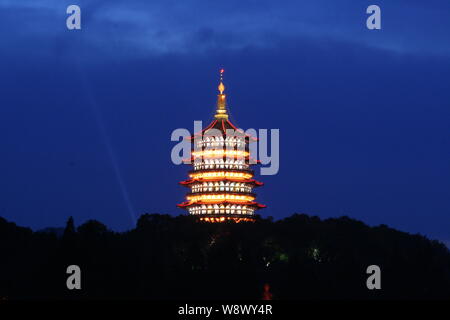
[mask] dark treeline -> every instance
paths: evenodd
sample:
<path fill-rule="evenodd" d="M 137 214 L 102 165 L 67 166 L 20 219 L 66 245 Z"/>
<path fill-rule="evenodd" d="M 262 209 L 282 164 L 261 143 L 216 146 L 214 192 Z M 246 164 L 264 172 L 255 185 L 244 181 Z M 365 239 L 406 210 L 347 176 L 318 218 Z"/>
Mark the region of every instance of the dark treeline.
<path fill-rule="evenodd" d="M 297 214 L 279 221 L 260 219 L 254 223 L 223 223 L 215 224 L 201 223 L 188 216 L 174 216 L 155 214 L 146 214 L 141 216 L 135 229 L 121 233 L 113 232 L 98 221 L 88 221 L 77 228 L 70 218 L 62 236 L 51 230 L 36 232 L 16 225 L 0 218 L 0 299 L 33 299 L 38 298 L 79 299 L 116 298 L 139 299 L 261 299 L 265 290 L 265 296 L 282 299 L 450 299 L 450 252 L 442 243 L 395 230 L 385 226 L 370 227 L 361 222 L 345 217 L 323 220 L 303 214 Z M 69 291 L 66 286 L 66 268 L 70 265 L 80 265 L 82 278 L 82 290 Z M 366 268 L 370 265 L 378 265 L 381 269 L 381 290 L 368 290 Z"/>

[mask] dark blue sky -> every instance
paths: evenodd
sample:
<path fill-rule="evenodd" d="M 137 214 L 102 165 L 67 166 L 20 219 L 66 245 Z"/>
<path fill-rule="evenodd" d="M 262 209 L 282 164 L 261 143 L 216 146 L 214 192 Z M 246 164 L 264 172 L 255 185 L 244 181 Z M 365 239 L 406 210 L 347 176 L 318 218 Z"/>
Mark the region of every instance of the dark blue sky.
<path fill-rule="evenodd" d="M 0 0 L 0 215 L 19 224 L 37 229 L 49 226 L 62 226 L 71 214 L 79 224 L 91 218 L 99 220 L 116 230 L 131 228 L 133 219 L 143 212 L 184 213 L 174 205 L 182 201 L 186 190 L 177 183 L 186 178 L 189 167 L 172 165 L 170 133 L 177 128 L 192 128 L 194 120 L 210 121 L 214 112 L 218 68 L 224 65 L 231 119 L 242 128 L 280 128 L 280 174 L 258 178 L 267 184 L 258 190 L 258 200 L 268 206 L 261 214 L 280 218 L 300 211 L 325 218 L 347 215 L 373 225 L 384 223 L 396 228 L 450 242 L 450 150 L 449 146 L 450 102 L 450 3 L 446 1 L 341 1 L 329 0 L 287 1 L 155 1 L 133 0 L 123 2 L 39 0 Z M 66 7 L 71 4 L 79 4 L 82 11 L 82 31 L 66 30 Z M 365 10 L 372 3 L 382 8 L 382 31 L 368 31 Z"/>

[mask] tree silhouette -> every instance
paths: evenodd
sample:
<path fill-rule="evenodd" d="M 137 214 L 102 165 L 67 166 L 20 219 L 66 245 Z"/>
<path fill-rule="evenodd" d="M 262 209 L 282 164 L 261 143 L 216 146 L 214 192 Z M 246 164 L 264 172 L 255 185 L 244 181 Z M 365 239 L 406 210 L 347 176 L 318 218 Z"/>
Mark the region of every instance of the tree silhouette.
<path fill-rule="evenodd" d="M 72 235 L 75 233 L 75 227 L 74 220 L 72 216 L 70 216 L 68 220 L 65 228 L 64 233 L 65 236 Z"/>
<path fill-rule="evenodd" d="M 144 214 L 139 218 L 136 228 L 122 233 L 112 232 L 101 222 L 90 220 L 76 228 L 73 218 L 69 218 L 61 238 L 51 229 L 39 232 L 17 226 L 0 217 L 0 298 L 16 299 L 31 298 L 99 299 L 112 298 L 165 299 L 407 299 L 450 299 L 450 253 L 446 246 L 437 241 L 395 230 L 385 225 L 370 227 L 359 221 L 346 217 L 322 220 L 305 214 L 296 214 L 278 221 L 260 218 L 254 223 L 223 223 L 213 224 L 201 222 L 190 216 L 174 216 L 155 214 Z M 81 267 L 83 290 L 75 292 L 67 290 L 65 283 L 67 277 L 66 268 L 73 263 Z M 382 290 L 368 290 L 366 286 L 366 267 L 374 264 L 380 266 L 382 273 Z"/>

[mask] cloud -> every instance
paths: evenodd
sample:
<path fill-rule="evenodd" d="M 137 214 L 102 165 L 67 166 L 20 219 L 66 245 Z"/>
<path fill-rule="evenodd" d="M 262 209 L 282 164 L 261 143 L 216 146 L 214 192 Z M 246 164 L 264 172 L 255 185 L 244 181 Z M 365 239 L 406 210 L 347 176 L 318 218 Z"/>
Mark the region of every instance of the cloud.
<path fill-rule="evenodd" d="M 274 47 L 280 40 L 289 39 L 294 42 L 303 37 L 321 39 L 325 42 L 329 40 L 350 42 L 400 53 L 446 55 L 450 54 L 450 44 L 447 40 L 447 34 L 450 24 L 444 13 L 450 9 L 448 1 L 432 0 L 425 5 L 420 1 L 378 1 L 382 11 L 382 31 L 368 31 L 365 26 L 365 8 L 372 3 L 366 2 L 324 0 L 318 1 L 283 1 L 283 5 L 267 0 L 245 2 L 234 0 L 214 3 L 200 0 L 178 1 L 161 0 L 157 1 L 132 0 L 125 2 L 76 0 L 82 9 L 82 20 L 83 30 L 77 40 L 65 29 L 66 7 L 72 3 L 55 0 L 24 1 L 2 0 L 0 4 L 0 29 L 9 31 L 6 37 L 13 45 L 5 51 L 17 52 L 16 47 L 23 47 L 37 37 L 43 45 L 55 42 L 68 42 L 59 46 L 72 48 L 72 42 L 100 53 L 129 52 L 133 54 L 200 54 L 213 50 L 227 49 L 236 50 L 248 47 Z"/>

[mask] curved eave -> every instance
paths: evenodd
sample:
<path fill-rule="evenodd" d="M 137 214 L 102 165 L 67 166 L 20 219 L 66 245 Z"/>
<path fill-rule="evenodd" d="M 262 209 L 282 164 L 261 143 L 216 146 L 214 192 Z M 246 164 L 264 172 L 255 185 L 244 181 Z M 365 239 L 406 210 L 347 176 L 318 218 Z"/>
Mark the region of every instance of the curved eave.
<path fill-rule="evenodd" d="M 245 134 L 246 139 L 247 138 L 252 141 L 258 141 L 258 138 L 252 136 L 244 133 L 245 132 L 243 130 L 239 129 L 235 126 L 228 120 L 225 121 L 231 126 L 231 127 L 237 131 Z"/>
<path fill-rule="evenodd" d="M 191 174 L 200 173 L 215 172 L 219 172 L 217 171 L 224 172 L 228 172 L 243 173 L 254 174 L 254 171 L 251 169 L 235 169 L 223 168 L 219 168 L 217 169 L 207 169 L 189 170 L 188 173 Z"/>
<path fill-rule="evenodd" d="M 253 142 L 258 141 L 258 138 L 252 136 L 247 134 L 241 129 L 240 129 L 235 126 L 228 120 L 219 120 L 215 119 L 217 120 L 212 121 L 208 126 L 199 132 L 185 138 L 185 139 L 189 140 L 193 140 L 196 138 L 201 138 L 207 130 L 212 129 L 212 128 L 220 130 L 223 134 L 224 135 L 226 135 L 226 130 L 228 129 L 232 129 L 236 131 L 238 136 L 244 136 L 249 139 L 249 141 Z"/>
<path fill-rule="evenodd" d="M 240 196 L 246 195 L 244 196 L 250 196 L 254 198 L 256 198 L 256 194 L 252 192 L 242 192 L 218 191 L 202 191 L 200 192 L 189 192 L 185 195 L 188 196 L 209 195 L 223 194 Z"/>
<path fill-rule="evenodd" d="M 214 126 L 218 121 L 219 120 L 213 120 L 209 125 L 199 132 L 195 133 L 192 135 L 185 138 L 185 139 L 190 140 L 192 140 L 197 137 L 201 137 L 205 131 L 206 131 Z"/>
<path fill-rule="evenodd" d="M 265 208 L 267 206 L 253 201 L 242 202 L 226 201 L 218 200 L 217 202 L 213 202 L 195 201 L 196 202 L 186 201 L 176 205 L 181 208 L 187 208 L 194 205 L 216 205 L 225 204 L 240 205 L 253 206 L 257 209 Z"/>
<path fill-rule="evenodd" d="M 254 179 L 244 179 L 238 180 L 240 179 L 226 178 L 217 178 L 213 179 L 190 179 L 179 182 L 182 185 L 187 186 L 194 183 L 199 182 L 199 183 L 204 182 L 208 182 L 227 181 L 234 182 L 249 183 L 253 184 L 256 186 L 262 186 L 265 184 L 262 182 L 258 181 Z"/>

